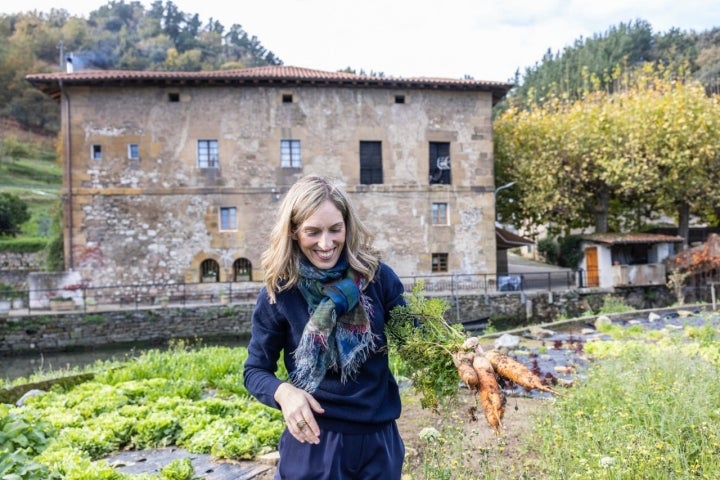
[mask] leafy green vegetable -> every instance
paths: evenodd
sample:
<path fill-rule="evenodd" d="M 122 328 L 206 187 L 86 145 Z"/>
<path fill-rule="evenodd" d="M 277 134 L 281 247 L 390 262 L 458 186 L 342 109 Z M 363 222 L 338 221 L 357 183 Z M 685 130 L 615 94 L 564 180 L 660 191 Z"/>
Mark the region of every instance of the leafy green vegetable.
<path fill-rule="evenodd" d="M 466 338 L 462 325 L 449 323 L 443 318 L 450 306 L 444 299 L 424 297 L 424 283 L 419 282 L 407 296 L 407 305 L 394 308 L 390 313 L 391 317 L 385 328 L 391 351 L 397 352 L 405 367 L 405 372 L 412 382 L 414 388 L 421 396 L 421 407 L 437 410 L 440 405 L 456 398 L 458 391 L 459 377 L 452 360 L 452 354 L 458 351 Z"/>
<path fill-rule="evenodd" d="M 171 462 L 160 471 L 163 480 L 194 480 L 198 478 L 195 473 L 195 471 L 189 458 L 182 459 L 176 459 Z"/>

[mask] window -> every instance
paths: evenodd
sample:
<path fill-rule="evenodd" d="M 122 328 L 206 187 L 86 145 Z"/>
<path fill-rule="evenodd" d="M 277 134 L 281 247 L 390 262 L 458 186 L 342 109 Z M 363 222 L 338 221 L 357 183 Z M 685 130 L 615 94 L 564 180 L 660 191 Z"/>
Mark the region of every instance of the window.
<path fill-rule="evenodd" d="M 91 155 L 92 159 L 97 160 L 101 160 L 102 158 L 102 147 L 101 145 L 94 144 L 91 148 Z"/>
<path fill-rule="evenodd" d="M 450 144 L 447 142 L 430 142 L 429 147 L 429 174 L 430 184 L 451 184 L 450 155 Z"/>
<path fill-rule="evenodd" d="M 448 225 L 448 207 L 447 203 L 432 203 L 431 220 L 431 225 Z"/>
<path fill-rule="evenodd" d="M 360 141 L 360 184 L 383 184 L 382 154 L 381 142 L 377 141 Z"/>
<path fill-rule="evenodd" d="M 134 160 L 138 160 L 139 158 L 139 145 L 137 144 L 128 144 L 128 159 Z"/>
<path fill-rule="evenodd" d="M 199 168 L 219 168 L 219 149 L 217 140 L 198 140 L 197 147 L 197 160 Z"/>
<path fill-rule="evenodd" d="M 398 104 L 404 104 L 405 102 L 405 96 L 403 95 L 395 95 L 395 103 Z"/>
<path fill-rule="evenodd" d="M 282 103 L 292 103 L 293 101 L 293 95 L 291 94 L 283 94 L 282 97 Z"/>
<path fill-rule="evenodd" d="M 236 207 L 220 207 L 220 230 L 237 230 L 237 211 Z"/>
<path fill-rule="evenodd" d="M 219 280 L 219 266 L 218 262 L 213 259 L 206 259 L 201 263 L 200 268 L 200 278 L 202 282 L 215 282 Z"/>
<path fill-rule="evenodd" d="M 178 102 L 180 101 L 180 97 L 179 93 L 173 92 L 172 93 L 168 93 L 168 101 L 173 103 Z"/>
<path fill-rule="evenodd" d="M 431 272 L 448 272 L 448 253 L 432 253 L 432 259 Z"/>
<path fill-rule="evenodd" d="M 244 258 L 240 258 L 235 261 L 233 265 L 234 275 L 234 281 L 252 281 L 252 264 L 248 259 Z"/>
<path fill-rule="evenodd" d="M 301 149 L 300 140 L 281 140 L 281 167 L 286 168 L 301 168 Z"/>

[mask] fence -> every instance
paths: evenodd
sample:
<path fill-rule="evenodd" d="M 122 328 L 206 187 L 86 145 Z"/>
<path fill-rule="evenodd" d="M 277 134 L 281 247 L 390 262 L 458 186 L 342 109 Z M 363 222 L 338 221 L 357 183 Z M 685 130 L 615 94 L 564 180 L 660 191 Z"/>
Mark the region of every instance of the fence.
<path fill-rule="evenodd" d="M 42 311 L 89 311 L 115 309 L 129 310 L 152 307 L 184 306 L 191 305 L 240 303 L 254 301 L 260 289 L 260 284 L 251 282 L 236 283 L 232 282 L 214 282 L 208 283 L 150 284 L 121 285 L 100 287 L 86 287 L 75 285 L 70 287 L 50 289 L 38 289 L 14 292 L 10 309 L 21 310 L 28 313 Z"/>
<path fill-rule="evenodd" d="M 42 311 L 89 311 L 115 309 L 130 310 L 144 308 L 212 304 L 222 304 L 254 302 L 262 285 L 258 282 L 204 282 L 197 283 L 117 285 L 102 287 L 87 287 L 76 285 L 52 289 L 38 289 L 13 292 L 13 299 L 9 308 L 27 313 Z M 575 286 L 575 273 L 568 271 L 549 271 L 506 275 L 484 274 L 467 274 L 400 277 L 408 293 L 418 282 L 423 282 L 424 290 L 431 295 L 450 295 L 491 294 L 509 292 L 567 290 Z"/>
<path fill-rule="evenodd" d="M 462 274 L 442 276 L 423 276 L 401 277 L 406 290 L 410 291 L 418 282 L 422 281 L 426 292 L 431 293 L 456 295 L 457 294 L 490 294 L 506 292 L 566 290 L 576 286 L 576 277 L 574 272 L 567 270 L 557 270 L 544 272 L 532 272 L 502 275 L 488 274 Z"/>

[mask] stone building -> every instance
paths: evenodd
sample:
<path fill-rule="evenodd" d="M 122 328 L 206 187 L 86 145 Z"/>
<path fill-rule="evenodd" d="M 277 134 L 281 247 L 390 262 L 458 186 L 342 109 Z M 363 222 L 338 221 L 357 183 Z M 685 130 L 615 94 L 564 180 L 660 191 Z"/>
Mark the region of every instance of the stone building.
<path fill-rule="evenodd" d="M 227 71 L 179 72 L 123 71 L 86 71 L 28 75 L 27 81 L 61 104 L 66 269 L 79 272 L 85 284 L 94 286 L 211 281 L 261 280 L 260 261 L 278 204 L 290 185 L 302 176 L 313 172 L 339 178 L 371 230 L 376 233 L 375 245 L 400 276 L 496 273 L 496 250 L 491 109 L 511 89 L 511 84 L 464 79 L 390 78 L 321 71 L 287 66 L 273 66 Z"/>

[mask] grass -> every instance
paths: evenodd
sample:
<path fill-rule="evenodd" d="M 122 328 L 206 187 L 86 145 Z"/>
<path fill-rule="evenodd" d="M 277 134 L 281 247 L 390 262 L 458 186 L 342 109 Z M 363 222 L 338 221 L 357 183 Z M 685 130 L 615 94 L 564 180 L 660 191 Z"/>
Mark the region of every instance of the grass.
<path fill-rule="evenodd" d="M 543 478 L 551 479 L 664 479 L 719 478 L 720 467 L 720 385 L 717 381 L 718 365 L 692 353 L 693 348 L 667 343 L 630 342 L 616 344 L 611 350 L 605 349 L 606 357 L 591 368 L 588 380 L 573 390 L 569 396 L 557 402 L 551 414 L 540 420 L 536 429 L 540 456 L 545 463 Z"/>
<path fill-rule="evenodd" d="M 50 237 L 52 228 L 52 217 L 58 203 L 62 181 L 62 170 L 56 160 L 57 155 L 52 146 L 52 142 L 45 141 L 29 142 L 18 140 L 10 136 L 0 139 L 0 191 L 14 194 L 27 203 L 32 217 L 21 226 L 21 235 L 29 237 Z"/>

